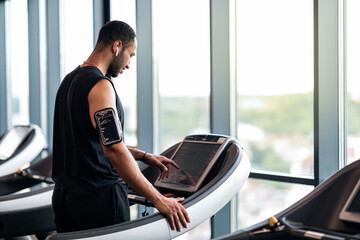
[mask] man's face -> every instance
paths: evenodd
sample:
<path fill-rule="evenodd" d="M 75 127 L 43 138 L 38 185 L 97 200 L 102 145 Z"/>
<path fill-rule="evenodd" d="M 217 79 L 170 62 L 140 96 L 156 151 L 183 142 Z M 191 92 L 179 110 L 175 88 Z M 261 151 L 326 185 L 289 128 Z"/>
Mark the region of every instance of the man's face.
<path fill-rule="evenodd" d="M 115 57 L 109 66 L 107 73 L 111 76 L 115 78 L 116 77 L 120 74 L 126 69 L 130 68 L 130 63 L 131 57 L 135 56 L 136 52 L 137 44 L 137 40 L 135 39 L 128 47 L 124 49 L 124 48 L 119 52 L 118 56 Z"/>

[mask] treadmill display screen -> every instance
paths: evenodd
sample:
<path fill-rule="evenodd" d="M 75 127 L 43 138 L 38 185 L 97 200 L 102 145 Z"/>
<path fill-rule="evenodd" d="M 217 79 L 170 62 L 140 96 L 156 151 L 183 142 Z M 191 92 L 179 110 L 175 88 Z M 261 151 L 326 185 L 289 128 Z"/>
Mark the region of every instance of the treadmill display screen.
<path fill-rule="evenodd" d="M 225 145 L 226 138 L 218 138 L 215 142 L 209 141 L 190 141 L 184 140 L 179 146 L 172 157 L 172 159 L 180 166 L 180 170 L 172 166 L 169 178 L 159 179 L 155 182 L 155 186 L 171 190 L 183 192 L 195 192 L 200 186 L 206 176 L 216 161 Z"/>
<path fill-rule="evenodd" d="M 359 179 L 351 194 L 345 204 L 340 214 L 340 219 L 352 222 L 359 223 L 360 223 L 360 179 Z"/>
<path fill-rule="evenodd" d="M 7 131 L 1 140 L 0 141 L 0 160 L 5 160 L 12 156 L 18 147 L 22 142 L 25 138 L 29 132 L 29 128 L 25 127 L 13 127 L 15 128 L 11 128 L 8 132 Z"/>

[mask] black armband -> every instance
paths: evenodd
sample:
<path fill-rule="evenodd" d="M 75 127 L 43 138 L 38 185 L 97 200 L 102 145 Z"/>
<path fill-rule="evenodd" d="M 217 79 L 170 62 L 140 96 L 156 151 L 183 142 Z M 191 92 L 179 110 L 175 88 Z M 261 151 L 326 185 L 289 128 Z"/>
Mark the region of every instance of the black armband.
<path fill-rule="evenodd" d="M 121 125 L 119 120 L 115 112 L 112 108 L 106 108 L 95 112 L 94 116 L 96 124 L 96 127 L 102 143 L 105 146 L 120 142 L 122 141 L 123 137 L 123 133 Z"/>

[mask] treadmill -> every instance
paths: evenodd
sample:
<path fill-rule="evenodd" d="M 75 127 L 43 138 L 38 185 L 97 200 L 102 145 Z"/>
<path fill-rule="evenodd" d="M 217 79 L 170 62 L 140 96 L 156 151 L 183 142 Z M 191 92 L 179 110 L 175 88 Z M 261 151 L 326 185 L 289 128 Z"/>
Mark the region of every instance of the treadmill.
<path fill-rule="evenodd" d="M 179 182 L 172 188 L 172 183 L 158 183 L 159 170 L 154 166 L 146 166 L 141 168 L 142 174 L 162 193 L 166 194 L 170 193 L 176 196 L 185 196 L 186 198 L 182 203 L 192 219 L 187 228 L 179 232 L 171 230 L 166 218 L 158 212 L 132 221 L 100 228 L 68 233 L 56 233 L 49 235 L 46 239 L 168 239 L 176 237 L 192 229 L 215 214 L 233 198 L 247 180 L 250 170 L 250 162 L 237 140 L 226 136 L 208 135 L 189 135 L 181 142 L 174 145 L 161 154 L 172 159 L 181 166 L 185 166 L 175 153 L 179 153 L 180 159 L 183 154 L 190 156 L 197 154 L 201 156 L 191 161 L 206 161 L 210 158 L 215 160 L 205 166 L 206 176 L 197 177 L 189 170 L 185 176 L 189 179 L 195 180 L 196 184 L 191 182 L 190 186 L 184 187 L 184 174 L 178 178 Z M 35 234 L 43 234 L 55 230 L 51 206 L 51 200 L 53 184 L 43 188 L 25 193 L 7 195 L 0 198 L 0 237 L 11 237 Z M 128 197 L 131 204 L 141 204 L 147 206 L 152 206 L 151 202 L 129 189 Z M 1 212 L 5 205 L 13 206 L 8 210 Z M 217 151 L 211 145 L 219 145 Z M 199 145 L 192 145 L 193 142 L 200 142 Z M 212 156 L 208 158 L 202 156 L 208 154 Z M 41 175 L 32 170 L 35 175 Z"/>
<path fill-rule="evenodd" d="M 23 170 L 19 169 L 18 171 L 8 175 L 0 177 L 0 238 L 14 237 L 28 235 L 35 233 L 39 235 L 49 232 L 54 231 L 55 227 L 53 220 L 53 214 L 51 206 L 51 200 L 53 188 L 53 182 L 51 178 L 52 166 L 52 155 L 51 155 L 39 160 Z"/>
<path fill-rule="evenodd" d="M 10 174 L 17 171 L 20 168 L 34 160 L 43 150 L 47 148 L 46 140 L 41 130 L 38 126 L 34 124 L 28 125 L 18 125 L 11 128 L 0 137 L 0 177 Z"/>
<path fill-rule="evenodd" d="M 322 183 L 306 196 L 288 208 L 272 217 L 267 220 L 245 229 L 215 239 L 224 239 L 228 240 L 271 239 L 293 239 L 297 240 L 308 239 L 344 240 L 351 239 L 351 240 L 360 239 L 360 160 L 357 160 L 340 170 Z"/>

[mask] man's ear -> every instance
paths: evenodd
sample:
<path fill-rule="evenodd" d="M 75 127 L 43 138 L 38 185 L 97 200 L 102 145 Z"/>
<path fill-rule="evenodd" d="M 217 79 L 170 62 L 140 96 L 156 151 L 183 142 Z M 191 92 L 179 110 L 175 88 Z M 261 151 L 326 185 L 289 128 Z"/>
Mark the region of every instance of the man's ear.
<path fill-rule="evenodd" d="M 116 41 L 115 41 L 112 46 L 113 53 L 117 56 L 120 51 L 121 53 L 122 47 L 123 49 L 122 41 L 120 40 Z"/>

